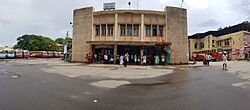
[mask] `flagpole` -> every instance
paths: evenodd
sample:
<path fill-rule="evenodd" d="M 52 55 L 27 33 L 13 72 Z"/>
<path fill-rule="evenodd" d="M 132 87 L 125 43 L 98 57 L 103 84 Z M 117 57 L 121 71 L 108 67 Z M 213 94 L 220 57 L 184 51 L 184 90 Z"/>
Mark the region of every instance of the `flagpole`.
<path fill-rule="evenodd" d="M 181 8 L 182 8 L 184 0 L 182 0 L 181 4 Z"/>

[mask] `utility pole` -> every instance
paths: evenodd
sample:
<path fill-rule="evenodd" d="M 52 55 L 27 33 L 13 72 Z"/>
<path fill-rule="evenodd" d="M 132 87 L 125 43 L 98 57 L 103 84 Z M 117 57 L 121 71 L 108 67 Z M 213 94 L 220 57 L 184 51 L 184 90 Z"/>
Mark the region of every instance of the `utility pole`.
<path fill-rule="evenodd" d="M 129 7 L 129 11 L 130 9 L 131 2 L 128 2 Z"/>
<path fill-rule="evenodd" d="M 184 0 L 182 0 L 181 4 L 181 8 L 182 8 Z"/>

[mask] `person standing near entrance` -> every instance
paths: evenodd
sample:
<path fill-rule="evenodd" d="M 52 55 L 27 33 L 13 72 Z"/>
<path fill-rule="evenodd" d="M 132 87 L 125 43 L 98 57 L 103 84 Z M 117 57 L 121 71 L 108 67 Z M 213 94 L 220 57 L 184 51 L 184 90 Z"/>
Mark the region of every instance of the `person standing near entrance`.
<path fill-rule="evenodd" d="M 143 65 L 146 65 L 147 63 L 147 56 L 145 54 L 143 57 Z"/>
<path fill-rule="evenodd" d="M 165 65 L 165 57 L 163 53 L 161 57 L 162 65 Z"/>
<path fill-rule="evenodd" d="M 228 61 L 227 60 L 227 56 L 226 52 L 224 52 L 223 57 L 223 70 L 227 70 L 227 65 Z"/>
<path fill-rule="evenodd" d="M 137 63 L 137 55 L 134 55 L 134 62 Z"/>
<path fill-rule="evenodd" d="M 129 57 L 129 54 L 127 53 L 125 54 L 124 63 L 124 67 L 127 67 L 127 63 L 129 60 L 128 61 Z"/>
<path fill-rule="evenodd" d="M 154 55 L 155 61 L 155 65 L 159 65 L 159 63 L 160 59 L 158 55 L 156 55 L 155 57 Z"/>
<path fill-rule="evenodd" d="M 106 53 L 104 56 L 104 63 L 107 64 L 108 60 L 108 55 Z"/>
<path fill-rule="evenodd" d="M 123 65 L 124 61 L 124 57 L 125 56 L 121 55 L 119 61 L 120 59 L 120 65 Z"/>
<path fill-rule="evenodd" d="M 85 56 L 85 62 L 88 63 L 89 63 L 89 55 L 87 53 Z"/>

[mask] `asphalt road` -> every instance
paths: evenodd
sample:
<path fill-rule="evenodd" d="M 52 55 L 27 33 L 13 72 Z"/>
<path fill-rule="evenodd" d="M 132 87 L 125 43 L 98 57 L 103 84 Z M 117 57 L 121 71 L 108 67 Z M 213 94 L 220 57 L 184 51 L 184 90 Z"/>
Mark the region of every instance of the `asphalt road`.
<path fill-rule="evenodd" d="M 50 68 L 50 66 L 43 64 L 20 64 L 4 62 L 0 62 L 0 110 L 250 110 L 250 88 L 238 88 L 231 85 L 235 82 L 243 81 L 234 75 L 228 73 L 217 67 L 204 67 L 189 69 L 175 69 L 173 74 L 158 77 L 150 79 L 140 79 L 141 81 L 127 85 L 120 86 L 117 88 L 111 89 L 92 86 L 89 83 L 95 79 L 72 78 L 56 74 L 48 73 L 41 71 L 41 68 Z"/>

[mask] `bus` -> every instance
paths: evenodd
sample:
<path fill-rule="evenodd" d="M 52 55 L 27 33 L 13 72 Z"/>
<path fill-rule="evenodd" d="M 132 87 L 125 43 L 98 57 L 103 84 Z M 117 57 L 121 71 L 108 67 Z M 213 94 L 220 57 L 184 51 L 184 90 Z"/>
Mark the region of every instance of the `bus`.
<path fill-rule="evenodd" d="M 23 55 L 22 50 L 17 50 L 13 51 L 15 52 L 15 58 L 23 58 Z"/>
<path fill-rule="evenodd" d="M 206 50 L 194 52 L 192 54 L 192 60 L 199 61 L 201 61 L 205 59 L 206 54 L 209 54 L 211 56 L 211 60 L 213 61 L 217 61 L 222 60 L 222 58 L 223 50 L 221 49 L 214 49 L 210 50 Z"/>
<path fill-rule="evenodd" d="M 7 57 L 7 55 L 5 51 L 4 50 L 0 50 L 0 59 L 6 59 Z"/>
<path fill-rule="evenodd" d="M 5 52 L 7 55 L 6 59 L 7 58 L 10 59 L 14 59 L 15 58 L 15 54 L 14 50 L 10 49 L 11 50 L 5 50 Z"/>
<path fill-rule="evenodd" d="M 29 50 L 22 50 L 23 58 L 27 58 L 25 59 L 29 58 L 30 54 Z"/>

